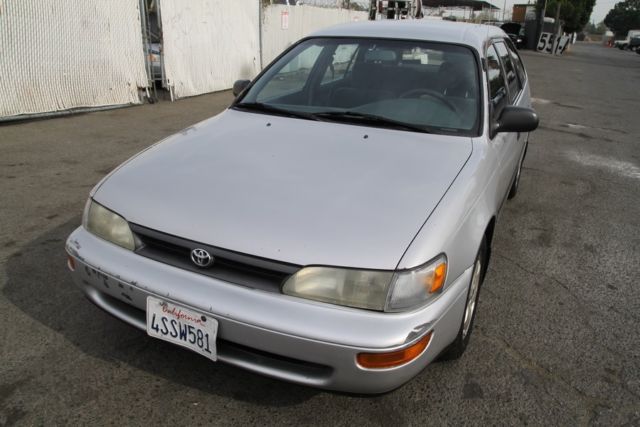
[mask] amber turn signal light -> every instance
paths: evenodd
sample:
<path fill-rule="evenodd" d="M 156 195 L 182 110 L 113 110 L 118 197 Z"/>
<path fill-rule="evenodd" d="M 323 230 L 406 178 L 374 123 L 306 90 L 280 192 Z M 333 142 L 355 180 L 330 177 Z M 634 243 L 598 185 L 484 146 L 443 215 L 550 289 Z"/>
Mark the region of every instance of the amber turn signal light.
<path fill-rule="evenodd" d="M 405 364 L 420 356 L 427 346 L 432 336 L 432 332 L 429 333 L 412 345 L 404 349 L 392 352 L 384 353 L 359 353 L 357 356 L 357 362 L 361 367 L 369 369 L 382 369 L 389 368 Z"/>
<path fill-rule="evenodd" d="M 446 274 L 447 266 L 446 261 L 436 266 L 429 291 L 430 293 L 434 293 L 440 291 L 444 285 Z"/>
<path fill-rule="evenodd" d="M 75 271 L 76 267 L 74 258 L 70 255 L 68 255 L 67 263 L 68 267 L 71 271 Z"/>

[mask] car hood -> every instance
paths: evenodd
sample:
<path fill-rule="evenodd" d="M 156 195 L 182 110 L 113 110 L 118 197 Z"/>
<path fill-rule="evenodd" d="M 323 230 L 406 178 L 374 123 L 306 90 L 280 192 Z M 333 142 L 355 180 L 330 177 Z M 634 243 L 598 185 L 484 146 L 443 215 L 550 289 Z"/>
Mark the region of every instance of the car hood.
<path fill-rule="evenodd" d="M 130 222 L 166 233 L 209 245 L 275 260 L 303 265 L 329 265 L 384 269 L 394 269 L 407 247 L 444 194 L 470 155 L 472 148 L 471 138 L 446 136 L 307 120 L 228 110 L 218 116 L 200 123 L 166 139 L 123 164 L 105 179 L 93 195 L 95 200 L 123 216 Z"/>

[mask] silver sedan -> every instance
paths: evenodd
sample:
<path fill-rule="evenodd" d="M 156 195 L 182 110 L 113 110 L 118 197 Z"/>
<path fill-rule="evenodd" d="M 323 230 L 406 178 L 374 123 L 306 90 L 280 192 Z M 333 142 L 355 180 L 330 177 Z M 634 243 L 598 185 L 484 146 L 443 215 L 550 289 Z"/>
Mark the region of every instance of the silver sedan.
<path fill-rule="evenodd" d="M 502 203 L 516 194 L 529 134 L 539 122 L 531 107 L 528 79 L 520 57 L 505 32 L 495 27 L 445 22 L 395 21 L 358 23 L 323 30 L 294 44 L 252 81 L 235 82 L 236 99 L 228 110 L 170 137 L 133 157 L 104 178 L 90 193 L 81 225 L 67 238 L 68 265 L 75 282 L 97 306 L 154 337 L 185 347 L 206 357 L 269 376 L 321 388 L 362 393 L 378 393 L 394 389 L 418 374 L 431 360 L 459 358 L 469 343 L 481 286 L 490 256 L 492 238 Z"/>

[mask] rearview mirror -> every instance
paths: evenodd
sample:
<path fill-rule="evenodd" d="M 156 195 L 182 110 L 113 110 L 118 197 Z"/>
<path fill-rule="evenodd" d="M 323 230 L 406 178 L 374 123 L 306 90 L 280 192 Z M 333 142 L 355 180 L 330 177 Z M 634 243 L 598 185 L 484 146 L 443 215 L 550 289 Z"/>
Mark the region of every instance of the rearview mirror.
<path fill-rule="evenodd" d="M 233 87 L 233 95 L 237 97 L 249 84 L 251 80 L 238 80 L 234 82 Z"/>
<path fill-rule="evenodd" d="M 506 132 L 529 132 L 534 130 L 538 127 L 539 121 L 537 113 L 532 109 L 523 107 L 508 106 L 503 108 L 499 118 L 493 125 L 491 131 L 491 137 L 495 136 L 497 133 Z"/>

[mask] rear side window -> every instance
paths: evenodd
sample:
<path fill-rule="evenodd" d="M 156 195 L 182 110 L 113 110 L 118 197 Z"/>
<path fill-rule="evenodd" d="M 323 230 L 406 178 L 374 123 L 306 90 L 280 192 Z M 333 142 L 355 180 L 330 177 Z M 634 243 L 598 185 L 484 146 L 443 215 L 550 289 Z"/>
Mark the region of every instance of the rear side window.
<path fill-rule="evenodd" d="M 493 45 L 487 49 L 487 74 L 489 86 L 491 104 L 493 108 L 493 114 L 497 117 L 503 108 L 508 102 L 507 92 L 505 79 L 498 55 Z"/>
<path fill-rule="evenodd" d="M 511 60 L 509 52 L 506 46 L 503 42 L 496 42 L 495 45 L 500 58 L 505 70 L 507 82 L 509 89 L 510 97 L 510 101 L 513 102 L 522 88 L 520 81 L 516 73 L 515 67 Z"/>
<path fill-rule="evenodd" d="M 513 44 L 507 39 L 507 45 L 512 62 L 515 66 L 516 72 L 523 86 L 526 79 L 526 75 L 523 63 L 516 50 Z"/>

